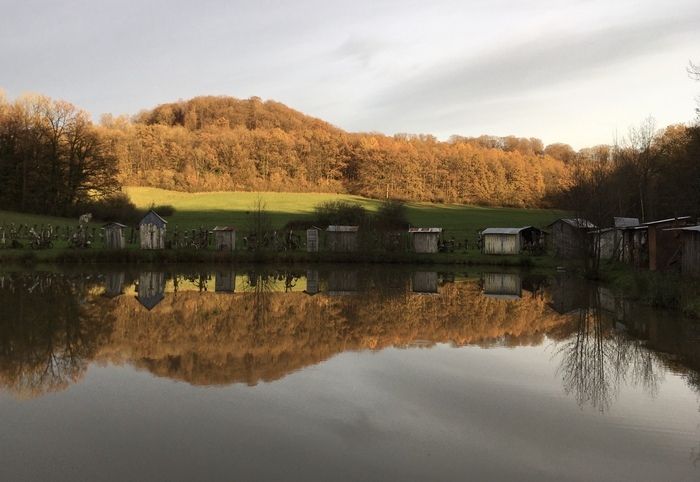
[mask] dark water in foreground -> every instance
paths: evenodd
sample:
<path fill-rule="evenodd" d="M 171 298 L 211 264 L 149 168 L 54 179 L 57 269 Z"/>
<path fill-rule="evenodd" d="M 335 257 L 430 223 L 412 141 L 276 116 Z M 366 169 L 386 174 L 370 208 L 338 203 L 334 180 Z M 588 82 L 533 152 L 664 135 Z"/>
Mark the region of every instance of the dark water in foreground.
<path fill-rule="evenodd" d="M 0 480 L 700 480 L 700 325 L 671 314 L 640 308 L 615 298 L 608 290 L 564 278 L 491 273 L 332 268 L 227 271 L 198 269 L 82 272 L 0 272 Z"/>

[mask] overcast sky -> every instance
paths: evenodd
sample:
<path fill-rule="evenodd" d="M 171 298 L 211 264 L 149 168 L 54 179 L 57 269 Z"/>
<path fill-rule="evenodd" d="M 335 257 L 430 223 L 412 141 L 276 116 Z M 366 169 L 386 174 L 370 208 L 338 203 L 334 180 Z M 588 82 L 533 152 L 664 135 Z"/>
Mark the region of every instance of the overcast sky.
<path fill-rule="evenodd" d="M 0 85 L 11 99 L 25 92 L 36 92 L 71 101 L 99 118 L 100 113 L 131 114 L 161 103 L 208 94 L 274 99 L 350 131 L 431 133 L 438 136 L 494 134 L 542 137 L 545 143 L 564 141 L 578 147 L 612 141 L 615 132 L 626 134 L 628 127 L 653 114 L 659 126 L 692 120 L 700 84 L 688 79 L 685 69 L 690 59 L 700 63 L 700 0 L 434 0 L 430 1 L 330 0 L 203 0 L 193 1 L 165 0 L 0 0 Z"/>

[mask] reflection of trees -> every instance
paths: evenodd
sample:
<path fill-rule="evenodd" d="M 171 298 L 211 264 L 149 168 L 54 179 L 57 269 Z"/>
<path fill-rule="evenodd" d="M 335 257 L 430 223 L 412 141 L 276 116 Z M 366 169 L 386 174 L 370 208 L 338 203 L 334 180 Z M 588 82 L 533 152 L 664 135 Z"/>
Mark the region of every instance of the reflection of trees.
<path fill-rule="evenodd" d="M 70 278 L 66 276 L 41 274 L 33 275 L 6 275 L 0 287 L 0 306 L 4 307 L 0 321 L 0 384 L 23 396 L 32 396 L 43 392 L 59 390 L 81 378 L 88 363 L 108 334 L 110 325 L 99 317 L 94 315 L 90 305 L 86 303 L 90 288 L 82 277 Z"/>
<path fill-rule="evenodd" d="M 612 402 L 618 395 L 621 384 L 629 384 L 643 387 L 649 394 L 656 395 L 664 371 L 656 354 L 644 346 L 642 341 L 632 337 L 624 331 L 615 330 L 615 319 L 607 315 L 601 308 L 599 291 L 594 289 L 589 292 L 589 307 L 579 309 L 573 316 L 573 334 L 559 344 L 558 353 L 561 357 L 559 372 L 562 376 L 565 393 L 574 395 L 580 406 L 589 404 L 601 411 L 609 409 Z"/>

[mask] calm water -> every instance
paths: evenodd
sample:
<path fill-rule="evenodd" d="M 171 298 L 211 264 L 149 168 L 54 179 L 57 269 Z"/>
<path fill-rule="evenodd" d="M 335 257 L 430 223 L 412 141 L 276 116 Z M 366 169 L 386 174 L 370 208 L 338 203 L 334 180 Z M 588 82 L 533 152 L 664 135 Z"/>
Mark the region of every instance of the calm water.
<path fill-rule="evenodd" d="M 0 272 L 0 480 L 700 480 L 700 324 L 624 302 L 605 289 L 568 279 L 506 273 L 409 271 L 371 268 L 247 270 L 197 269 L 191 270 Z"/>

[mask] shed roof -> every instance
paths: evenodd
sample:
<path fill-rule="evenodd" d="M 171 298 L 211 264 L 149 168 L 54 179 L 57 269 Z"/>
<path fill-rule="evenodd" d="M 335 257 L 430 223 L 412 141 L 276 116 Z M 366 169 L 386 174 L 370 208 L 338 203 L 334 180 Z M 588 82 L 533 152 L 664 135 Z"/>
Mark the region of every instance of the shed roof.
<path fill-rule="evenodd" d="M 639 225 L 640 223 L 638 218 L 624 217 L 614 217 L 614 227 L 619 228 L 635 226 Z"/>
<path fill-rule="evenodd" d="M 127 226 L 123 224 L 116 222 L 110 222 L 103 225 L 103 228 L 115 227 L 122 228 L 126 228 Z"/>
<path fill-rule="evenodd" d="M 690 216 L 682 216 L 680 217 L 670 218 L 642 223 L 642 225 L 646 226 L 659 224 L 671 222 L 676 221 L 681 221 L 688 220 L 692 217 Z"/>
<path fill-rule="evenodd" d="M 444 229 L 440 227 L 411 227 L 413 228 L 409 228 L 408 232 L 411 233 L 441 233 Z"/>
<path fill-rule="evenodd" d="M 331 232 L 356 232 L 359 230 L 359 226 L 353 226 L 333 225 L 329 225 L 326 230 L 326 231 Z"/>
<path fill-rule="evenodd" d="M 167 224 L 167 221 L 159 215 L 153 210 L 150 210 L 142 219 L 139 224 L 158 224 L 162 225 Z"/>
<path fill-rule="evenodd" d="M 526 227 L 514 228 L 487 228 L 482 231 L 482 235 L 495 234 L 504 234 L 511 235 L 518 234 L 522 231 L 528 229 L 537 229 L 530 226 L 524 226 Z"/>
<path fill-rule="evenodd" d="M 236 228 L 232 226 L 217 226 L 213 228 L 213 231 L 236 231 Z"/>
<path fill-rule="evenodd" d="M 582 218 L 561 218 L 549 224 L 548 226 L 551 226 L 555 224 L 560 221 L 570 225 L 571 226 L 577 228 L 583 228 L 590 229 L 598 227 L 593 223 L 586 219 Z"/>
<path fill-rule="evenodd" d="M 685 231 L 689 231 L 700 232 L 700 225 L 696 225 L 698 226 L 692 226 L 688 227 L 680 228 L 680 230 Z"/>

